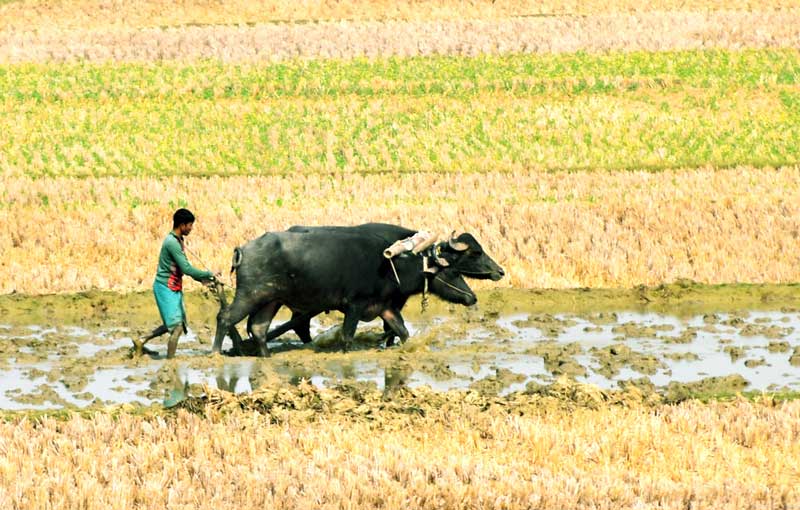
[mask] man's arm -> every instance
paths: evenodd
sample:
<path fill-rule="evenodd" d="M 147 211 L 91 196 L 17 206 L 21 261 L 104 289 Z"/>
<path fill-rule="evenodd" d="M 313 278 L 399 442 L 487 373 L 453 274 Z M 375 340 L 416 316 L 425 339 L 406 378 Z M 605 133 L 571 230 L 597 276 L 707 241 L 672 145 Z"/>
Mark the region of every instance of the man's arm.
<path fill-rule="evenodd" d="M 167 245 L 168 252 L 182 272 L 184 274 L 189 276 L 198 281 L 208 280 L 213 277 L 213 273 L 209 271 L 203 271 L 192 266 L 181 249 L 178 241 L 174 239 L 170 239 Z"/>

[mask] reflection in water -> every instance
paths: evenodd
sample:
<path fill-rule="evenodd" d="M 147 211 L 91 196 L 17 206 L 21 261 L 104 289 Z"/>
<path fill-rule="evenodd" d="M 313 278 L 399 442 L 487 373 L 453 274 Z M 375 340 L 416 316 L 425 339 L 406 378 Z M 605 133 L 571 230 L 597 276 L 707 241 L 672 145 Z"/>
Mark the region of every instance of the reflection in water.
<path fill-rule="evenodd" d="M 236 386 L 238 385 L 239 379 L 238 375 L 232 375 L 227 378 L 225 376 L 225 372 L 224 368 L 220 368 L 215 379 L 216 385 L 218 389 L 230 392 L 235 394 Z"/>
<path fill-rule="evenodd" d="M 237 364 L 226 364 L 217 368 L 214 377 L 213 381 L 217 389 L 234 393 L 248 392 L 259 387 L 261 374 L 260 369 L 257 365 L 245 362 Z M 198 376 L 202 377 L 202 372 L 198 372 Z"/>
<path fill-rule="evenodd" d="M 289 380 L 290 384 L 297 386 L 304 380 L 310 380 L 314 374 L 310 371 L 304 368 L 300 368 L 294 367 L 290 372 Z"/>
<path fill-rule="evenodd" d="M 407 386 L 409 378 L 413 371 L 411 369 L 407 364 L 393 364 L 384 370 L 384 388 L 383 392 L 386 397 L 399 389 Z"/>
<path fill-rule="evenodd" d="M 169 408 L 176 406 L 187 398 L 189 389 L 189 378 L 185 368 L 180 369 L 173 364 L 169 364 L 164 366 L 158 375 L 158 381 L 161 382 L 167 381 L 167 388 L 168 395 L 163 402 L 164 407 Z"/>
<path fill-rule="evenodd" d="M 352 363 L 346 363 L 341 366 L 342 377 L 345 379 L 357 379 L 357 373 L 355 365 L 351 362 Z"/>

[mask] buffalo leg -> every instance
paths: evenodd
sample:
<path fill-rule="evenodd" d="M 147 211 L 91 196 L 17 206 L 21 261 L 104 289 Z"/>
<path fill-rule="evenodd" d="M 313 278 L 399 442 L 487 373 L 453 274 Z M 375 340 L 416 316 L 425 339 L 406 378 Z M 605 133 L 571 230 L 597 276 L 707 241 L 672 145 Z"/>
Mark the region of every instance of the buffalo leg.
<path fill-rule="evenodd" d="M 273 301 L 264 306 L 258 311 L 256 320 L 251 324 L 253 336 L 259 348 L 262 357 L 267 357 L 271 355 L 267 346 L 267 335 L 269 328 L 271 322 L 281 305 L 278 301 Z"/>
<path fill-rule="evenodd" d="M 345 314 L 342 330 L 343 352 L 347 352 L 351 344 L 352 344 L 359 320 L 360 314 L 351 312 Z"/>
<path fill-rule="evenodd" d="M 228 329 L 228 335 L 231 339 L 233 343 L 233 350 L 236 355 L 241 355 L 241 345 L 242 339 L 234 325 Z M 215 281 L 213 287 L 217 295 L 221 310 L 228 307 L 227 300 L 223 285 L 220 281 Z"/>
<path fill-rule="evenodd" d="M 228 330 L 228 335 L 231 339 L 233 343 L 233 352 L 237 355 L 241 355 L 242 353 L 241 349 L 242 339 L 238 331 L 235 326 L 231 326 Z"/>
<path fill-rule="evenodd" d="M 212 352 L 217 353 L 221 352 L 222 343 L 226 332 L 230 332 L 231 328 L 235 330 L 235 325 L 252 312 L 253 308 L 252 303 L 245 303 L 244 300 L 238 300 L 234 299 L 233 303 L 228 307 L 222 308 L 217 316 L 217 328 L 214 342 L 212 348 Z M 238 331 L 234 334 L 238 337 Z M 232 339 L 236 342 L 236 337 Z"/>
<path fill-rule="evenodd" d="M 249 338 L 252 339 L 256 337 L 253 331 L 255 327 L 260 327 L 262 322 L 265 320 L 271 321 L 274 314 L 269 314 L 268 309 L 271 304 L 270 302 L 250 314 L 248 318 L 246 330 Z"/>
<path fill-rule="evenodd" d="M 311 341 L 309 330 L 311 315 L 293 312 L 292 316 L 290 320 L 271 330 L 267 335 L 267 340 L 271 340 L 280 336 L 290 330 L 294 330 L 303 342 L 303 343 L 307 343 Z"/>
<path fill-rule="evenodd" d="M 302 343 L 307 344 L 311 342 L 312 340 L 310 333 L 310 325 L 311 315 L 298 315 L 296 319 L 293 315 L 293 320 L 295 324 L 294 330 L 302 342 Z"/>
<path fill-rule="evenodd" d="M 311 342 L 310 331 L 310 320 L 312 316 L 307 314 L 293 312 L 291 319 L 272 329 L 266 335 L 266 340 L 271 341 L 289 331 L 294 330 L 305 344 Z M 262 319 L 258 313 L 256 314 L 251 314 L 248 320 L 248 333 L 253 337 L 253 329 Z"/>
<path fill-rule="evenodd" d="M 267 340 L 269 341 L 279 337 L 285 333 L 289 331 L 294 329 L 295 325 L 295 319 L 293 318 L 287 321 L 273 329 L 268 332 L 266 336 Z"/>
<path fill-rule="evenodd" d="M 381 316 L 384 321 L 384 328 L 387 348 L 393 344 L 395 335 L 399 337 L 401 343 L 404 343 L 408 339 L 409 335 L 408 331 L 405 326 L 403 318 L 399 311 L 390 309 L 388 309 L 381 313 Z"/>

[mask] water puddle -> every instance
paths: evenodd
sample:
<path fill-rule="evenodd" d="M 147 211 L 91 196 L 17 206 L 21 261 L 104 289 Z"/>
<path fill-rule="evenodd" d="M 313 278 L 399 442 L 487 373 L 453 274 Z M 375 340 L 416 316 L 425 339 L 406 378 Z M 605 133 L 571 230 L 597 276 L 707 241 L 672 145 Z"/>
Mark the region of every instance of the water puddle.
<path fill-rule="evenodd" d="M 129 354 L 132 332 L 128 327 L 107 328 L 69 325 L 44 327 L 36 324 L 0 324 L 0 409 L 43 409 L 124 403 L 148 405 L 205 385 L 241 394 L 268 384 L 297 384 L 302 380 L 328 387 L 356 382 L 388 391 L 398 387 L 429 386 L 435 390 L 466 389 L 501 395 L 554 381 L 561 374 L 605 388 L 618 387 L 622 381 L 644 380 L 657 387 L 737 374 L 745 378 L 747 390 L 800 389 L 800 314 L 794 311 L 760 311 L 683 316 L 625 311 L 582 314 L 531 314 L 483 315 L 475 310 L 407 322 L 413 338 L 402 346 L 383 349 L 373 342 L 381 330 L 380 321 L 361 325 L 359 331 L 373 331 L 350 353 L 340 353 L 334 344 L 323 347 L 302 344 L 289 333 L 288 340 L 269 344 L 275 353 L 269 358 L 209 356 L 210 346 L 199 341 L 210 338 L 210 331 L 191 332 L 181 339 L 176 361 L 163 360 L 165 338 L 149 344 L 161 354 L 134 359 Z M 312 333 L 317 336 L 337 321 L 329 317 L 312 323 Z"/>

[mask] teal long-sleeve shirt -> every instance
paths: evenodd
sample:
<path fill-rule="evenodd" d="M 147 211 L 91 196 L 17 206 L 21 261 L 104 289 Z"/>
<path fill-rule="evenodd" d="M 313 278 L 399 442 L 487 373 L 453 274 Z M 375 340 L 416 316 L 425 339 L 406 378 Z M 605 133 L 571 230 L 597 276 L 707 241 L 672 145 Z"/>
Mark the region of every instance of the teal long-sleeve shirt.
<path fill-rule="evenodd" d="M 177 237 L 174 232 L 170 232 L 163 241 L 159 257 L 157 271 L 155 280 L 165 285 L 170 289 L 174 291 L 182 291 L 182 276 L 185 274 L 196 280 L 200 281 L 208 279 L 212 277 L 214 273 L 197 269 L 190 264 L 184 252 L 183 243 L 182 239 Z"/>

